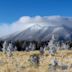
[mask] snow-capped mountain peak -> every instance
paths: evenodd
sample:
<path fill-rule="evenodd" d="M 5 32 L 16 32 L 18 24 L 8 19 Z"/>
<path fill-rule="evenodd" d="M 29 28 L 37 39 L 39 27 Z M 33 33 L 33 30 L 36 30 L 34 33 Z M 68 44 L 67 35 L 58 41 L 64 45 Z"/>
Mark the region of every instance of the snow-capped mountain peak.
<path fill-rule="evenodd" d="M 72 31 L 71 33 L 72 29 L 72 18 L 68 18 L 61 16 L 55 16 L 57 17 L 53 16 L 54 17 L 50 16 L 51 17 L 45 17 L 40 19 L 40 18 L 39 16 L 40 21 L 39 23 L 39 20 L 36 19 L 36 21 L 35 19 L 31 25 L 31 21 L 30 24 L 26 24 L 24 26 L 26 25 L 26 27 L 20 31 L 18 32 L 16 32 L 3 38 L 2 36 L 2 39 L 7 40 L 31 40 L 40 41 L 44 41 L 48 40 L 52 37 L 53 33 L 57 39 L 72 39 Z M 36 23 L 34 23 L 35 20 Z M 43 23 L 42 21 L 43 19 Z"/>

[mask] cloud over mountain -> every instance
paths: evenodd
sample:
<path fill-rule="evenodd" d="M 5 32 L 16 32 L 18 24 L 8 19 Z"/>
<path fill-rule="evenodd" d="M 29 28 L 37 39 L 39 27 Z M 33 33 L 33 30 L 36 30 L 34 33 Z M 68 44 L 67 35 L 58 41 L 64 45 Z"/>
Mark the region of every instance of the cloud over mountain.
<path fill-rule="evenodd" d="M 64 16 L 34 16 L 34 17 L 31 17 L 31 16 L 23 16 L 23 17 L 21 17 L 19 20 L 16 21 L 16 22 L 13 22 L 11 24 L 2 24 L 0 25 L 0 37 L 9 34 L 19 31 L 26 30 L 27 28 L 32 27 L 33 25 L 40 25 L 40 26 L 58 26 L 58 28 L 56 30 L 58 30 L 62 28 L 63 29 L 62 27 L 67 27 L 67 29 L 69 29 L 72 30 L 72 17 L 64 17 Z M 55 31 L 55 30 L 54 31 Z"/>

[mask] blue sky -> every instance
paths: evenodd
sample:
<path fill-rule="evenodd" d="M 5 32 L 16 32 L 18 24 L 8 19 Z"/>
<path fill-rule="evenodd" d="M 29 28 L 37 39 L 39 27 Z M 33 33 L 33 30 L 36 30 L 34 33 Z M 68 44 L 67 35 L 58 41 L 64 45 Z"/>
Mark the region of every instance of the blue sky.
<path fill-rule="evenodd" d="M 17 20 L 22 16 L 38 16 L 36 15 L 45 16 L 60 15 L 63 16 L 72 16 L 72 0 L 0 0 L 0 23 L 9 23 L 13 22 Z"/>

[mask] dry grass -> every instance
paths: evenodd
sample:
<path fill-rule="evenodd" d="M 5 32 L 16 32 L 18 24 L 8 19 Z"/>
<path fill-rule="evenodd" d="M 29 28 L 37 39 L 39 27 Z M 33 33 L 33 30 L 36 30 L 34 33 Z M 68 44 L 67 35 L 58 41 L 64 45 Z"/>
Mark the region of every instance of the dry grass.
<path fill-rule="evenodd" d="M 48 65 L 49 65 L 52 58 L 55 57 L 56 57 L 56 58 L 60 63 L 64 63 L 68 65 L 68 69 L 65 71 L 63 71 L 59 69 L 56 71 L 55 72 L 72 72 L 72 67 L 69 66 L 72 64 L 72 51 L 61 51 L 57 52 L 55 56 L 52 56 L 47 53 L 49 52 L 44 52 L 46 53 L 42 56 L 40 56 L 40 63 L 39 67 L 35 68 L 34 66 L 31 66 L 28 60 L 30 56 L 31 55 L 37 53 L 35 54 L 39 54 L 39 52 L 37 51 L 33 51 L 35 52 L 14 52 L 12 57 L 8 57 L 1 52 L 0 53 L 0 72 L 53 72 L 55 71 L 49 71 L 48 69 Z"/>

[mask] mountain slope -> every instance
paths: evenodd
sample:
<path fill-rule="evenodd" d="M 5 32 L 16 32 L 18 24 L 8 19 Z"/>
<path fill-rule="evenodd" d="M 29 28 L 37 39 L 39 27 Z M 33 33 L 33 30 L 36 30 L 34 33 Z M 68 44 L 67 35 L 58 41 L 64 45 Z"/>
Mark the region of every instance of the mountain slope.
<path fill-rule="evenodd" d="M 15 40 L 13 41 L 20 40 L 28 40 L 33 41 L 31 40 L 40 41 L 45 41 L 50 39 L 53 34 L 54 34 L 57 39 L 61 38 L 66 39 L 64 38 L 69 39 L 71 38 L 71 31 L 67 29 L 64 27 L 58 26 L 60 27 L 56 26 L 47 26 L 43 25 L 45 26 L 34 25 L 30 27 L 25 30 L 20 32 L 14 33 L 4 38 L 6 40 Z"/>
<path fill-rule="evenodd" d="M 60 16 L 50 16 L 49 18 L 48 16 L 48 20 L 46 17 L 47 21 L 48 22 L 40 23 L 32 24 L 32 25 L 25 29 L 19 32 L 16 32 L 10 35 L 2 37 L 3 40 L 15 40 L 13 41 L 20 40 L 26 40 L 33 41 L 31 40 L 40 41 L 45 41 L 51 39 L 52 35 L 54 34 L 56 39 L 61 40 L 59 39 L 66 40 L 72 40 L 72 18 L 67 18 Z"/>

